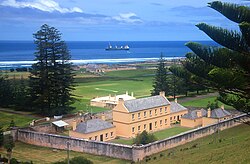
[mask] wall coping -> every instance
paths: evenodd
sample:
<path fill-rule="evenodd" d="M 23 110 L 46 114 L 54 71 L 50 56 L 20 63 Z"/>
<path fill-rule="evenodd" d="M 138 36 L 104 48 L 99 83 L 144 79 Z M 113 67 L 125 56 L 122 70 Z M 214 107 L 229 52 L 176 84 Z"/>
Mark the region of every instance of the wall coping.
<path fill-rule="evenodd" d="M 47 133 L 41 132 L 37 132 L 23 129 L 19 129 L 17 130 L 21 132 L 32 133 L 40 135 L 45 135 L 55 137 L 62 138 L 70 140 L 77 140 L 86 142 L 95 143 L 107 145 L 119 146 L 120 147 L 132 148 L 134 146 L 120 144 L 116 143 L 104 142 L 100 141 L 96 141 L 85 139 L 73 137 L 68 136 L 64 136 L 60 135 Z"/>

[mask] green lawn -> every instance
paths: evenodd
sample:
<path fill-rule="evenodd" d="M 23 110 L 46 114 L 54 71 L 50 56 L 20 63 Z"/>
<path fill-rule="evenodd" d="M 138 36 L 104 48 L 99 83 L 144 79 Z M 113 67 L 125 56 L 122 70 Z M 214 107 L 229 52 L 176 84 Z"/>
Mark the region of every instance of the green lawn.
<path fill-rule="evenodd" d="M 210 97 L 199 99 L 194 100 L 182 103 L 180 103 L 184 106 L 200 107 L 206 108 L 208 103 L 208 102 L 212 102 L 210 103 L 214 102 L 215 99 L 216 101 L 216 96 L 211 96 L 213 97 Z M 235 109 L 231 106 L 230 106 L 223 104 L 225 105 L 225 109 Z M 218 104 L 220 107 L 223 103 L 219 101 L 218 100 Z"/>
<path fill-rule="evenodd" d="M 233 128 L 222 131 L 218 134 L 214 134 L 180 146 L 158 153 L 154 155 L 150 156 L 150 160 L 146 163 L 155 163 L 159 164 L 172 163 L 184 163 L 201 164 L 199 163 L 206 164 L 214 164 L 221 163 L 232 164 L 239 163 L 246 164 L 250 163 L 250 154 L 249 156 L 250 148 L 250 126 L 244 124 Z M 142 163 L 146 162 L 144 160 Z"/>
<path fill-rule="evenodd" d="M 67 156 L 67 152 L 62 150 L 58 150 L 54 151 L 53 150 L 52 148 L 40 147 L 19 142 L 17 142 L 13 151 L 13 157 L 19 160 L 24 161 L 33 161 L 33 163 L 38 164 L 49 164 L 53 162 L 64 160 Z M 101 156 L 96 156 L 84 153 L 70 151 L 70 158 L 72 158 L 78 156 L 82 156 L 86 158 L 87 158 L 95 163 L 110 164 L 122 164 L 129 163 L 128 161 Z M 0 147 L 0 154 L 5 155 L 6 157 L 6 152 L 3 148 L 1 149 Z"/>
<path fill-rule="evenodd" d="M 104 76 L 89 78 L 76 78 L 76 85 L 75 90 L 73 93 L 79 101 L 76 101 L 73 106 L 77 109 L 74 111 L 82 110 L 86 111 L 86 108 L 92 109 L 92 112 L 98 112 L 107 110 L 103 108 L 89 107 L 89 103 L 92 98 L 97 97 L 106 96 L 110 94 L 112 95 L 125 94 L 126 91 L 128 91 L 130 95 L 133 91 L 136 98 L 141 97 L 149 96 L 152 88 L 152 82 L 154 75 L 154 70 L 148 70 L 140 69 L 138 70 L 127 70 L 107 72 Z"/>
<path fill-rule="evenodd" d="M 20 127 L 28 125 L 30 121 L 31 122 L 34 118 L 35 120 L 35 118 L 24 116 L 18 114 L 14 114 L 0 111 L 0 125 L 2 125 L 5 130 L 9 125 L 12 119 L 13 119 L 16 125 L 16 126 L 20 126 Z"/>
<path fill-rule="evenodd" d="M 176 135 L 186 131 L 191 130 L 191 128 L 181 127 L 173 127 L 168 129 L 167 129 L 156 132 L 154 134 L 158 140 L 160 140 Z M 116 139 L 111 142 L 115 143 L 119 143 L 121 144 L 132 145 L 133 143 L 133 139 Z"/>

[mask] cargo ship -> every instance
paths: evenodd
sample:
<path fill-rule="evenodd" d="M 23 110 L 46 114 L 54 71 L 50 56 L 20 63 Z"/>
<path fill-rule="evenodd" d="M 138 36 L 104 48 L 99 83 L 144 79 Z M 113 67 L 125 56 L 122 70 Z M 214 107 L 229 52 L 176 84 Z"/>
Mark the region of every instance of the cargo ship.
<path fill-rule="evenodd" d="M 105 47 L 105 50 L 129 50 L 129 46 L 128 45 L 122 46 L 112 46 L 110 43 L 109 45 L 106 49 Z"/>

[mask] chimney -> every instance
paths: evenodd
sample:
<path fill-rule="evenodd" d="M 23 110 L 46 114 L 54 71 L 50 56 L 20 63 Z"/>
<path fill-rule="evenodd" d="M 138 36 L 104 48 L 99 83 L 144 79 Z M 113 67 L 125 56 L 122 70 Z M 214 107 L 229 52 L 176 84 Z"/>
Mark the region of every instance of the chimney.
<path fill-rule="evenodd" d="M 221 109 L 225 110 L 224 109 L 224 105 L 221 105 Z"/>
<path fill-rule="evenodd" d="M 72 125 L 72 130 L 75 131 L 76 129 L 77 124 L 76 120 L 73 120 Z"/>
<path fill-rule="evenodd" d="M 111 98 L 111 94 L 109 94 L 109 101 Z"/>
<path fill-rule="evenodd" d="M 124 99 L 123 98 L 119 98 L 118 100 L 118 104 L 124 104 Z"/>
<path fill-rule="evenodd" d="M 132 91 L 131 93 L 131 97 L 134 97 L 134 93 Z"/>
<path fill-rule="evenodd" d="M 128 91 L 126 91 L 126 95 L 128 95 Z"/>
<path fill-rule="evenodd" d="M 197 113 L 197 117 L 202 117 L 202 115 L 201 110 L 198 110 Z"/>
<path fill-rule="evenodd" d="M 103 114 L 102 113 L 101 118 L 103 121 L 106 121 L 105 115 Z"/>
<path fill-rule="evenodd" d="M 208 108 L 207 115 L 207 117 L 211 117 L 211 108 Z"/>
<path fill-rule="evenodd" d="M 179 103 L 177 101 L 177 98 L 175 98 L 174 102 L 175 100 L 175 103 Z"/>
<path fill-rule="evenodd" d="M 165 93 L 166 92 L 162 91 L 158 94 L 161 96 L 165 97 Z"/>

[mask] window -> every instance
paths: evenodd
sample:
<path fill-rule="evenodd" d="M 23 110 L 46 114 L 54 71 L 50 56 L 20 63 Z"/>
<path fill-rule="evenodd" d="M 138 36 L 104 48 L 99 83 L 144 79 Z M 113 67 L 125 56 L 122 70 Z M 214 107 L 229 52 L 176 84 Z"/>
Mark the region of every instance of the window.
<path fill-rule="evenodd" d="M 144 117 L 146 117 L 146 110 L 144 113 Z"/>
<path fill-rule="evenodd" d="M 138 119 L 140 119 L 140 113 L 138 113 Z"/>
<path fill-rule="evenodd" d="M 155 109 L 155 115 L 157 115 L 157 109 Z"/>
<path fill-rule="evenodd" d="M 167 119 L 165 119 L 165 124 L 167 124 Z"/>
<path fill-rule="evenodd" d="M 95 140 L 97 140 L 97 136 L 95 136 Z"/>
<path fill-rule="evenodd" d="M 174 116 L 174 121 L 176 118 L 176 116 Z"/>
<path fill-rule="evenodd" d="M 160 124 L 162 127 L 162 120 L 160 120 Z"/>
<path fill-rule="evenodd" d="M 172 120 L 172 117 L 170 117 L 170 120 Z"/>
<path fill-rule="evenodd" d="M 152 116 L 152 111 L 150 109 L 150 116 Z"/>
<path fill-rule="evenodd" d="M 89 140 L 92 140 L 92 137 L 89 137 Z"/>
<path fill-rule="evenodd" d="M 132 114 L 132 120 L 134 120 L 134 116 L 136 115 Z"/>
<path fill-rule="evenodd" d="M 167 113 L 167 107 L 165 107 L 165 113 Z"/>
<path fill-rule="evenodd" d="M 155 127 L 157 127 L 157 120 L 155 123 Z"/>
<path fill-rule="evenodd" d="M 140 126 L 138 126 L 138 131 L 140 131 Z"/>
<path fill-rule="evenodd" d="M 162 108 L 160 108 L 160 115 L 162 112 Z"/>
<path fill-rule="evenodd" d="M 146 130 L 146 124 L 144 124 L 144 130 Z"/>
<path fill-rule="evenodd" d="M 134 134 L 135 130 L 135 129 L 136 128 L 132 127 L 132 131 Z"/>
<path fill-rule="evenodd" d="M 105 137 L 108 138 L 108 133 L 107 134 L 106 132 Z"/>
<path fill-rule="evenodd" d="M 112 133 L 111 131 L 110 136 L 113 137 L 113 132 Z"/>

